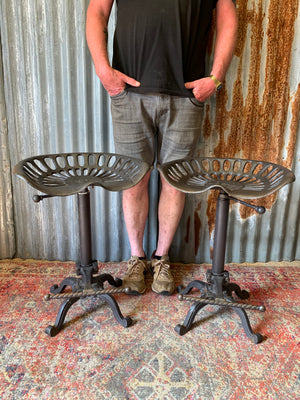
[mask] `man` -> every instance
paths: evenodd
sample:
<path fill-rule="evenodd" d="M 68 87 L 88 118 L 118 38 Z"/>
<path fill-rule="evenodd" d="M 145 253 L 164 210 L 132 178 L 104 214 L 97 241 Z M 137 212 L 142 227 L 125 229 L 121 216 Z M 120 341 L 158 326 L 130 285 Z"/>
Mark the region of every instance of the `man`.
<path fill-rule="evenodd" d="M 91 53 L 97 74 L 111 98 L 111 108 L 116 152 L 122 154 L 142 159 L 150 164 L 154 164 L 156 151 L 158 163 L 162 163 L 194 155 L 198 138 L 201 132 L 201 125 L 203 113 L 203 102 L 220 89 L 234 51 L 237 32 L 237 20 L 234 0 L 116 0 L 117 8 L 117 21 L 114 39 L 114 49 L 112 67 L 109 61 L 107 51 L 107 26 L 114 0 L 91 0 L 87 13 L 86 33 L 88 45 Z M 158 210 L 159 230 L 157 246 L 151 260 L 151 265 L 154 272 L 152 290 L 162 295 L 171 295 L 174 290 L 174 280 L 171 274 L 168 253 L 184 208 L 185 194 L 173 188 L 161 177 L 161 191 Z M 124 286 L 130 286 L 132 293 L 141 294 L 146 290 L 144 277 L 147 267 L 146 256 L 143 249 L 143 237 L 149 206 L 148 189 L 149 172 L 138 185 L 123 192 L 123 211 L 131 248 L 132 256 L 128 263 L 128 271 L 123 280 Z M 205 58 L 207 39 L 214 7 L 216 11 L 216 35 L 213 64 L 210 74 L 205 75 Z"/>

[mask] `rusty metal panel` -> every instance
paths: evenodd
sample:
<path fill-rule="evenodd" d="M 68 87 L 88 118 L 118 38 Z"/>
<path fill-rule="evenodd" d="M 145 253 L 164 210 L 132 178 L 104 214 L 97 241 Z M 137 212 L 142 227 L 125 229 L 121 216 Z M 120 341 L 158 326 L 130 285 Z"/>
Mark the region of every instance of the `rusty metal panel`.
<path fill-rule="evenodd" d="M 255 0 L 237 0 L 239 27 L 237 45 L 233 61 L 226 77 L 225 89 L 206 103 L 202 137 L 198 156 L 232 157 L 265 160 L 283 165 L 293 170 L 297 179 L 295 183 L 256 203 L 267 207 L 267 213 L 262 216 L 255 215 L 253 210 L 236 204 L 232 205 L 228 233 L 227 262 L 282 260 L 300 259 L 299 226 L 300 222 L 299 167 L 300 152 L 299 143 L 300 66 L 300 31 L 299 0 L 289 2 L 278 0 L 259 1 Z M 195 256 L 199 261 L 207 262 L 213 239 L 216 194 L 212 191 L 210 194 L 200 195 L 188 199 L 180 233 L 177 237 L 176 247 L 180 246 L 184 249 L 179 252 L 175 249 L 176 256 L 191 260 Z M 212 29 L 210 52 L 211 56 L 213 42 L 213 30 Z"/>
<path fill-rule="evenodd" d="M 95 151 L 114 151 L 110 114 L 110 102 L 95 73 L 85 40 L 85 14 L 89 0 L 0 0 L 0 24 L 4 85 L 5 111 L 1 102 L 1 122 L 3 112 L 6 123 L 1 125 L 1 169 L 6 156 L 13 167 L 20 159 L 34 155 L 60 152 Z M 236 52 L 226 79 L 224 90 L 206 103 L 199 156 L 240 157 L 266 160 L 279 163 L 294 170 L 297 179 L 300 175 L 299 163 L 300 33 L 299 0 L 288 2 L 281 0 L 236 0 L 240 23 Z M 37 205 L 30 200 L 35 191 L 23 181 L 11 176 L 10 169 L 2 169 L 7 174 L 0 181 L 6 185 L 1 194 L 1 204 L 14 204 L 7 215 L 1 208 L 1 230 L 10 252 L 1 241 L 0 258 L 11 256 L 68 260 L 78 258 L 78 234 L 76 197 L 47 199 Z M 228 230 L 227 262 L 275 261 L 300 259 L 299 228 L 299 178 L 295 183 L 258 202 L 268 208 L 264 216 L 254 215 L 252 211 L 236 204 L 232 205 Z M 213 192 L 200 195 L 188 195 L 185 210 L 171 250 L 172 259 L 188 262 L 210 262 L 214 228 L 215 196 Z M 129 255 L 129 246 L 121 208 L 121 195 L 96 188 L 92 192 L 92 221 L 94 257 L 102 261 L 127 259 Z M 154 249 L 157 235 L 156 211 L 159 185 L 155 170 L 150 185 L 150 213 L 145 236 L 145 249 L 149 256 Z M 212 29 L 208 59 L 210 64 L 214 38 Z M 11 184 L 12 201 L 7 198 Z M 8 132 L 6 144 L 3 130 Z M 109 27 L 115 25 L 113 16 Z M 112 39 L 110 35 L 109 42 L 110 54 Z"/>

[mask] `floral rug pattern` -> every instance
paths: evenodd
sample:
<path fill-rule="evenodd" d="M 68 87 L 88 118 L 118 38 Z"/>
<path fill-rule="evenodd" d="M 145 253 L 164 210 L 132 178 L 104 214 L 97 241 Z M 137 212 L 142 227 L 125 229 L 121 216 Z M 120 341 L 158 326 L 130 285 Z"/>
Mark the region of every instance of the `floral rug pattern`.
<path fill-rule="evenodd" d="M 74 263 L 55 262 L 17 259 L 0 261 L 0 398 L 7 400 L 27 399 L 46 400 L 100 400 L 104 399 L 127 400 L 290 400 L 299 399 L 300 387 L 300 359 L 299 355 L 300 329 L 300 262 L 256 264 L 227 265 L 231 280 L 250 292 L 250 304 L 264 304 L 267 312 L 247 311 L 254 332 L 260 332 L 266 339 L 256 346 L 246 336 L 238 316 L 228 309 L 209 305 L 198 313 L 192 329 L 182 337 L 173 330 L 176 325 L 183 322 L 190 306 L 187 302 L 180 302 L 175 294 L 169 297 L 159 296 L 151 291 L 151 277 L 147 276 L 147 290 L 143 296 L 129 296 L 123 293 L 114 295 L 123 315 L 132 317 L 134 324 L 126 329 L 116 321 L 110 308 L 98 298 L 83 298 L 69 309 L 63 330 L 53 338 L 45 334 L 45 328 L 55 321 L 61 300 L 44 301 L 44 297 L 52 285 L 75 273 Z M 186 284 L 195 279 L 205 280 L 205 273 L 210 265 L 193 265 L 173 264 L 172 269 L 177 285 Z M 99 264 L 100 273 L 108 272 L 121 279 L 126 269 L 126 262 Z"/>

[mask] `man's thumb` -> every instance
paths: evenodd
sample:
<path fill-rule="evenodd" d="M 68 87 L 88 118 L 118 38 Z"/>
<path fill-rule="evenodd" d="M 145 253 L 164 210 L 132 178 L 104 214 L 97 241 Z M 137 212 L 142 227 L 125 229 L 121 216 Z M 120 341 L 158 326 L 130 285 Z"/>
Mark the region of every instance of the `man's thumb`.
<path fill-rule="evenodd" d="M 140 82 L 135 80 L 135 79 L 128 77 L 127 76 L 126 83 L 132 86 L 138 87 L 140 86 Z"/>
<path fill-rule="evenodd" d="M 185 83 L 186 90 L 187 89 L 193 89 L 193 85 L 192 82 L 189 82 Z"/>

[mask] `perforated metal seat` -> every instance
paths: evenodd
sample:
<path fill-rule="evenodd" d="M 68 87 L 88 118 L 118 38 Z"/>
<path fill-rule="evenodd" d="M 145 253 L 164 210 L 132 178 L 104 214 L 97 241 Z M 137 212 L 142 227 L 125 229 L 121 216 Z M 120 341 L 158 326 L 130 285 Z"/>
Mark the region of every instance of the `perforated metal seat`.
<path fill-rule="evenodd" d="M 276 191 L 287 184 L 295 180 L 293 172 L 282 166 L 268 162 L 243 159 L 227 158 L 216 158 L 205 157 L 201 158 L 189 158 L 173 161 L 157 167 L 169 184 L 181 191 L 189 193 L 199 193 L 210 189 L 217 188 L 221 189 L 230 195 L 245 199 L 255 199 L 264 197 Z"/>
<path fill-rule="evenodd" d="M 140 160 L 127 157 L 122 155 L 109 153 L 64 153 L 60 154 L 52 154 L 44 155 L 28 158 L 19 162 L 14 169 L 14 173 L 25 180 L 36 189 L 51 196 L 66 196 L 78 193 L 90 186 L 99 186 L 111 191 L 118 191 L 130 188 L 138 183 L 150 168 L 147 164 Z"/>

